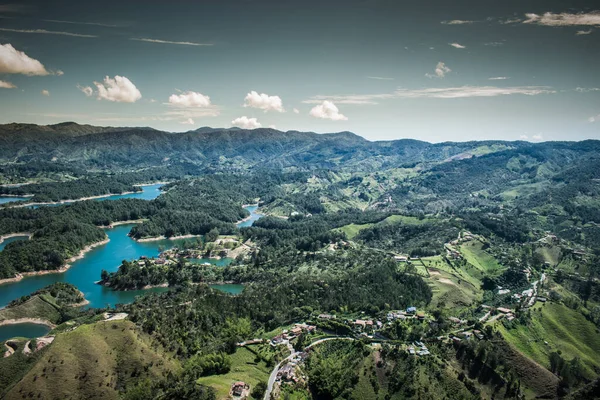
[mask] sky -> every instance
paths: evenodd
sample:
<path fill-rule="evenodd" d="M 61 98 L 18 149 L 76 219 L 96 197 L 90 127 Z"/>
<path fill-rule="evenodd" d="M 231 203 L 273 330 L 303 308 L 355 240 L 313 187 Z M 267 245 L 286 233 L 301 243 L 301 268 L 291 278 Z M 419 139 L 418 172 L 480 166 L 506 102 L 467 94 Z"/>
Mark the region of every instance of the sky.
<path fill-rule="evenodd" d="M 600 139 L 600 4 L 595 1 L 515 0 L 496 1 L 384 0 L 188 0 L 54 1 L 0 0 L 0 123 L 18 122 L 52 124 L 66 121 L 105 126 L 147 126 L 176 133 L 206 126 L 254 128 L 324 132 L 352 131 L 372 141 L 411 138 L 433 142 L 498 139 L 532 141 Z"/>

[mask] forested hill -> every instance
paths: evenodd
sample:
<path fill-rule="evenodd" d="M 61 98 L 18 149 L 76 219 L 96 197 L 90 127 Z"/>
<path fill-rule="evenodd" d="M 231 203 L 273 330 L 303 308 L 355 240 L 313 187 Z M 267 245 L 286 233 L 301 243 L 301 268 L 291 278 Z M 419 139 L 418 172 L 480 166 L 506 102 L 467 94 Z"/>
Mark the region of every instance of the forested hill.
<path fill-rule="evenodd" d="M 350 132 L 323 134 L 293 131 L 283 132 L 268 128 L 251 130 L 204 128 L 183 133 L 170 133 L 148 128 L 129 128 L 97 127 L 67 122 L 59 124 L 44 126 L 29 124 L 14 124 L 0 125 L 0 163 L 51 162 L 77 167 L 114 170 L 152 166 L 166 166 L 184 162 L 213 168 L 229 170 L 241 170 L 251 168 L 280 168 L 297 167 L 305 169 L 326 168 L 331 169 L 344 167 L 354 170 L 375 170 L 388 167 L 407 166 L 421 162 L 438 162 L 446 160 L 467 158 L 510 149 L 523 150 L 546 147 L 561 148 L 574 148 L 585 151 L 598 151 L 600 142 L 530 144 L 526 142 L 506 142 L 496 141 L 432 144 L 420 141 L 407 139 L 388 141 L 372 142 Z"/>

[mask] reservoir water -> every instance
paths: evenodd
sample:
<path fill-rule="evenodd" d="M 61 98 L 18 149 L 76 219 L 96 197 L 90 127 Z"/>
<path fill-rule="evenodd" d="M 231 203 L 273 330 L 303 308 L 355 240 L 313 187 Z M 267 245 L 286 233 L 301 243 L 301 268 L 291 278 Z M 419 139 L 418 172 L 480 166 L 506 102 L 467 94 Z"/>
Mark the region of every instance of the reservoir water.
<path fill-rule="evenodd" d="M 26 240 L 30 237 L 23 235 L 21 236 L 14 236 L 9 238 L 5 238 L 1 243 L 0 241 L 0 251 L 2 251 L 9 243 L 20 240 Z"/>
<path fill-rule="evenodd" d="M 29 200 L 29 197 L 22 197 L 4 196 L 0 196 L 0 205 L 2 204 L 11 203 L 9 202 L 24 201 Z"/>
<path fill-rule="evenodd" d="M 89 307 L 103 307 L 132 302 L 136 296 L 153 291 L 165 291 L 169 288 L 155 288 L 147 290 L 123 291 L 116 291 L 94 283 L 100 279 L 100 274 L 103 269 L 112 272 L 116 271 L 123 260 L 137 259 L 142 256 L 155 257 L 162 251 L 177 245 L 178 240 L 165 240 L 145 242 L 138 242 L 127 236 L 134 224 L 118 225 L 105 231 L 109 239 L 107 244 L 97 247 L 86 253 L 84 257 L 74 262 L 66 272 L 32 276 L 26 277 L 19 281 L 0 285 L 0 307 L 4 307 L 11 301 L 40 289 L 55 282 L 68 282 L 74 284 L 85 296 L 90 303 Z M 0 325 L 0 337 L 13 337 L 15 331 L 21 336 L 38 337 L 40 326 L 35 324 Z M 121 198 L 125 196 L 135 196 L 148 200 L 155 198 L 160 194 L 160 185 L 144 186 L 144 192 L 128 195 L 121 195 L 104 198 L 97 200 L 105 200 Z M 239 224 L 240 227 L 249 226 L 263 215 L 256 213 L 257 206 L 245 206 L 251 214 L 249 219 Z M 233 294 L 239 294 L 243 289 L 243 285 L 213 285 L 214 288 Z M 232 260 L 226 259 L 217 260 L 211 259 L 194 261 L 199 262 L 210 262 L 217 265 L 226 265 Z M 27 330 L 36 328 L 35 332 Z M 25 325 L 36 325 L 29 328 Z"/>
<path fill-rule="evenodd" d="M 6 325 L 0 326 L 0 342 L 11 338 L 18 337 L 32 338 L 44 336 L 50 331 L 50 327 L 42 324 L 28 323 L 18 323 L 20 324 Z M 2 348 L 2 353 L 7 349 Z"/>

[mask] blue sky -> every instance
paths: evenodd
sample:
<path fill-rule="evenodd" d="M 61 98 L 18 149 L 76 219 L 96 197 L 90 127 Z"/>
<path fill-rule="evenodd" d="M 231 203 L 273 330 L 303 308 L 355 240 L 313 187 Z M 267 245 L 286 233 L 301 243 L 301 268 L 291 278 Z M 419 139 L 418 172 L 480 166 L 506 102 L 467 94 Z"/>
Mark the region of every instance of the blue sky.
<path fill-rule="evenodd" d="M 534 141 L 600 139 L 600 7 L 592 1 L 502 1 L 434 1 L 368 0 L 292 1 L 286 0 L 156 1 L 24 1 L 9 3 L 0 1 L 0 123 L 21 122 L 48 124 L 66 121 L 113 126 L 147 126 L 170 131 L 184 131 L 206 126 L 274 127 L 281 130 L 302 130 L 320 132 L 351 131 L 372 140 L 411 138 L 435 142 L 494 139 Z"/>

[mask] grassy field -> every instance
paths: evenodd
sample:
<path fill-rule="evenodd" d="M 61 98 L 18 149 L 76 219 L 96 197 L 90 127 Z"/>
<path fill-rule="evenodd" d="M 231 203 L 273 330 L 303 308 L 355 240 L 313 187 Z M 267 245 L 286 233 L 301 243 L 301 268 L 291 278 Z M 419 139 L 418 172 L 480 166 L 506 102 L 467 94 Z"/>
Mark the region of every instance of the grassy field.
<path fill-rule="evenodd" d="M 119 399 L 119 389 L 127 386 L 132 376 L 138 378 L 164 376 L 168 370 L 175 370 L 179 368 L 178 363 L 161 351 L 151 348 L 149 338 L 138 332 L 134 324 L 129 321 L 100 322 L 81 326 L 73 331 L 59 334 L 41 358 L 17 385 L 12 388 L 5 399 L 21 399 L 23 393 L 30 394 L 32 398 L 50 399 L 55 398 L 69 398 L 76 393 L 81 399 L 94 398 Z"/>
<path fill-rule="evenodd" d="M 560 350 L 564 359 L 570 360 L 577 356 L 583 363 L 585 374 L 590 378 L 595 377 L 594 368 L 600 367 L 600 334 L 594 324 L 588 321 L 578 312 L 570 309 L 562 304 L 548 303 L 543 306 L 539 304 L 532 308 L 532 320 L 528 326 L 520 325 L 513 329 L 508 330 L 501 324 L 497 324 L 498 328 L 508 342 L 514 346 L 520 351 L 546 367 L 549 367 L 549 353 Z M 548 342 L 547 346 L 544 341 Z"/>
<path fill-rule="evenodd" d="M 431 221 L 433 220 L 428 218 L 420 219 L 416 217 L 400 215 L 392 215 L 377 223 L 359 224 L 352 224 L 346 225 L 338 229 L 346 234 L 347 238 L 351 240 L 361 231 L 359 230 L 370 228 L 376 225 L 391 224 L 396 224 L 401 223 L 407 225 L 420 225 Z"/>
<path fill-rule="evenodd" d="M 485 251 L 481 242 L 477 241 L 471 241 L 465 243 L 460 246 L 460 250 L 462 254 L 469 263 L 479 270 L 487 274 L 491 274 L 499 272 L 505 268 L 499 264 L 496 259 Z"/>
<path fill-rule="evenodd" d="M 250 391 L 260 381 L 267 382 L 272 368 L 268 367 L 263 361 L 255 363 L 255 356 L 252 352 L 245 348 L 238 348 L 235 354 L 230 356 L 232 362 L 230 372 L 226 374 L 209 376 L 198 379 L 198 383 L 215 388 L 217 399 L 227 399 L 231 385 L 236 381 L 242 381 L 250 385 Z"/>
<path fill-rule="evenodd" d="M 473 302 L 481 297 L 481 292 L 478 288 L 467 281 L 443 270 L 429 269 L 430 277 L 426 280 L 432 289 L 433 297 L 430 306 L 433 308 L 442 307 L 451 310 L 458 310 L 462 308 L 469 307 Z"/>
<path fill-rule="evenodd" d="M 58 322 L 60 318 L 60 314 L 51 297 L 52 296 L 45 296 L 45 299 L 38 295 L 36 295 L 25 302 L 16 306 L 0 310 L 0 321 L 23 318 L 35 318 L 44 319 L 54 323 Z"/>

